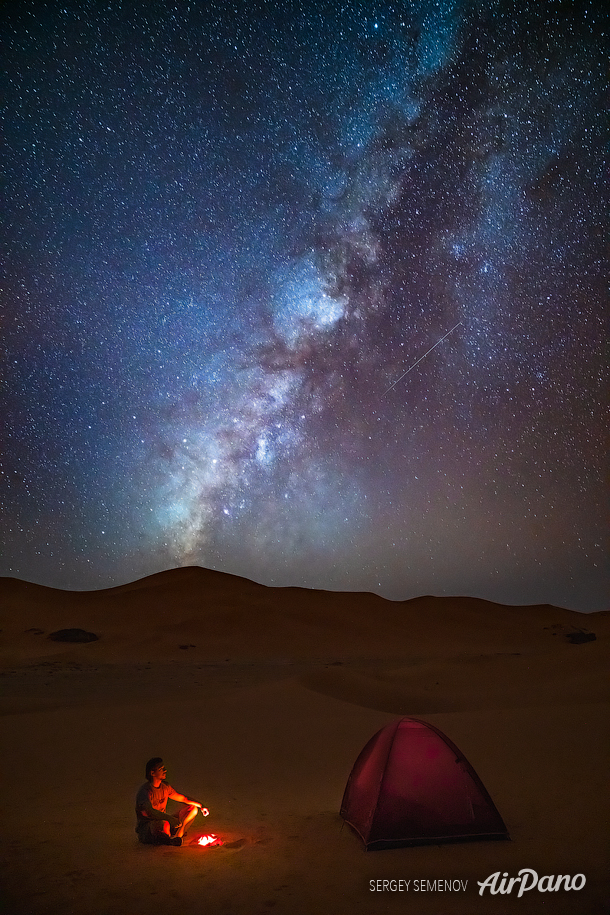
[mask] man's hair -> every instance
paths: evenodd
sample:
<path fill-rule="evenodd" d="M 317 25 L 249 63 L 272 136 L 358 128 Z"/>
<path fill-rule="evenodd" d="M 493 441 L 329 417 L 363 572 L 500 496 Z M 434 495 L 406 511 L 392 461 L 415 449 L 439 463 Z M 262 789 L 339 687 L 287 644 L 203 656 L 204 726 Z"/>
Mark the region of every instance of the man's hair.
<path fill-rule="evenodd" d="M 158 757 L 154 757 L 149 760 L 146 764 L 146 779 L 150 780 L 152 772 L 155 769 L 163 762 L 162 758 Z"/>

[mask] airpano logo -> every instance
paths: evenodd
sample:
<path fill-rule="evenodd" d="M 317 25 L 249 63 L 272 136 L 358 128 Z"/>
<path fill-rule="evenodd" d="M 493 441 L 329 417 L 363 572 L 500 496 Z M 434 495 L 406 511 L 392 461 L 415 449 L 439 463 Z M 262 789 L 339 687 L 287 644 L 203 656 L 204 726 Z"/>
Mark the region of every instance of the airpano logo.
<path fill-rule="evenodd" d="M 569 875 L 547 875 L 539 877 L 536 871 L 530 868 L 522 868 L 516 877 L 509 877 L 508 873 L 504 872 L 501 878 L 499 870 L 492 874 L 482 882 L 477 881 L 479 888 L 479 896 L 484 895 L 485 890 L 489 889 L 491 895 L 502 894 L 511 894 L 513 889 L 518 887 L 517 898 L 522 897 L 524 893 L 536 888 L 540 892 L 556 892 L 560 890 L 580 890 L 586 885 L 586 877 L 582 874 L 576 874 L 573 878 Z"/>

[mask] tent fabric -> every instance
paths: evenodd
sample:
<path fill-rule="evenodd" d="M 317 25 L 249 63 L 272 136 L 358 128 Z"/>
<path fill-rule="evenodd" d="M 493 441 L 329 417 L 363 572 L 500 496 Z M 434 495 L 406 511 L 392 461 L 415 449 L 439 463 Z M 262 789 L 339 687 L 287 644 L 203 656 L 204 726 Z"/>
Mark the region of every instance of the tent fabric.
<path fill-rule="evenodd" d="M 439 729 L 428 723 L 414 718 L 403 718 L 389 724 L 372 737 L 357 758 L 347 783 L 340 811 L 342 817 L 361 837 L 367 849 L 478 839 L 509 839 L 508 831 L 499 813 L 477 774 L 459 750 Z"/>

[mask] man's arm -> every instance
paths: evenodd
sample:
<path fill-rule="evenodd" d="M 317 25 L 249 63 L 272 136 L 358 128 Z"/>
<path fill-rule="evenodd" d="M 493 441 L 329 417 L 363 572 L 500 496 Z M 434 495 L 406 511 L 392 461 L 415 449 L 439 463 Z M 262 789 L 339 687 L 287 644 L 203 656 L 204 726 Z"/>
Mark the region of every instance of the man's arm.
<path fill-rule="evenodd" d="M 171 826 L 175 826 L 179 825 L 179 820 L 177 817 L 169 815 L 153 807 L 150 801 L 140 803 L 139 809 L 144 812 L 149 819 L 167 821 Z"/>
<path fill-rule="evenodd" d="M 182 803 L 186 803 L 199 808 L 201 808 L 204 806 L 199 802 L 175 791 L 173 793 L 169 794 L 169 798 L 178 802 Z"/>

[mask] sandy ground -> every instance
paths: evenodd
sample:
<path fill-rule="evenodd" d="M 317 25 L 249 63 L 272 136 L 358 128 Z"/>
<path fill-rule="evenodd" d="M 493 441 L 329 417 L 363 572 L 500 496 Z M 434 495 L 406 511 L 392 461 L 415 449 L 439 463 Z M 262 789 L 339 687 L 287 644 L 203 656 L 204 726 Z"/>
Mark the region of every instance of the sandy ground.
<path fill-rule="evenodd" d="M 607 680 L 610 613 L 585 616 L 551 607 L 509 608 L 470 599 L 428 598 L 396 604 L 372 596 L 275 589 L 201 569 L 182 569 L 109 591 L 69 594 L 6 579 L 0 581 L 0 700 L 4 791 L 2 889 L 5 912 L 21 915 L 63 912 L 78 915 L 136 915 L 147 912 L 246 915 L 373 915 L 405 912 L 450 915 L 541 913 L 596 915 L 609 912 L 608 705 Z M 369 852 L 337 815 L 350 768 L 369 737 L 397 716 L 413 714 L 440 727 L 473 764 L 508 826 L 512 841 L 441 845 Z M 174 787 L 208 804 L 210 817 L 196 819 L 183 848 L 149 847 L 137 843 L 133 802 L 147 758 L 162 755 Z M 480 896 L 477 883 L 496 871 L 514 876 L 525 866 L 541 875 L 584 874 L 587 882 L 581 891 Z M 75 626 L 96 632 L 101 638 L 85 645 L 49 641 L 52 630 Z M 223 847 L 200 848 L 196 837 L 212 830 L 224 840 Z M 596 641 L 572 645 L 565 636 L 582 628 L 596 633 Z M 426 880 L 460 881 L 467 888 L 440 892 L 427 886 Z M 403 891 L 370 889 L 383 880 L 411 881 Z"/>

